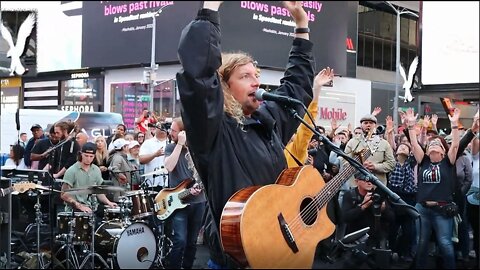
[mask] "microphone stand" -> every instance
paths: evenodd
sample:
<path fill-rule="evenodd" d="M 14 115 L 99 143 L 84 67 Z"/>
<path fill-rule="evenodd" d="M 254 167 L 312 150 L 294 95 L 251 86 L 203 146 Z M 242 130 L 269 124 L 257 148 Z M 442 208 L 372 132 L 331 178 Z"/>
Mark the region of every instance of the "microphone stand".
<path fill-rule="evenodd" d="M 301 117 L 295 109 L 285 106 L 284 107 L 288 110 L 292 116 L 298 120 L 308 128 L 316 135 L 317 135 L 322 143 L 332 151 L 338 155 L 342 157 L 351 165 L 367 177 L 366 181 L 370 182 L 380 189 L 383 193 L 387 195 L 392 203 L 398 206 L 404 207 L 407 209 L 407 213 L 415 219 L 420 216 L 418 212 L 415 208 L 403 201 L 400 197 L 386 186 L 373 174 L 368 170 L 363 167 L 363 165 L 358 162 L 354 159 L 349 156 L 322 134 L 321 134 L 310 125 Z"/>
<path fill-rule="evenodd" d="M 54 166 L 55 159 L 54 158 L 56 150 L 62 146 L 67 142 L 76 138 L 69 136 L 62 141 L 58 143 L 48 150 L 50 155 L 48 156 L 49 160 L 48 164 L 50 165 L 48 172 L 51 181 L 50 186 L 49 202 L 50 218 L 50 245 L 52 256 L 50 265 L 50 269 L 53 269 L 53 253 L 54 245 L 53 241 L 54 237 L 54 231 L 53 227 L 55 222 L 56 213 L 56 209 L 53 203 L 53 198 L 55 178 L 53 176 Z M 61 156 L 58 158 L 61 159 Z"/>

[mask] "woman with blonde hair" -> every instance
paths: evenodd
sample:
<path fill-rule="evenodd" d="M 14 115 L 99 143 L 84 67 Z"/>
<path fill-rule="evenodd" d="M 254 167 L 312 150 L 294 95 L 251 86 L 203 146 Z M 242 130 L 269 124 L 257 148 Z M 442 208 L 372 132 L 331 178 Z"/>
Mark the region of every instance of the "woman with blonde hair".
<path fill-rule="evenodd" d="M 100 135 L 100 136 L 96 137 L 95 139 L 95 143 L 97 147 L 96 153 L 95 154 L 95 158 L 93 162 L 93 164 L 97 165 L 100 169 L 102 173 L 102 177 L 105 181 L 109 179 L 108 165 L 109 154 L 105 137 Z"/>

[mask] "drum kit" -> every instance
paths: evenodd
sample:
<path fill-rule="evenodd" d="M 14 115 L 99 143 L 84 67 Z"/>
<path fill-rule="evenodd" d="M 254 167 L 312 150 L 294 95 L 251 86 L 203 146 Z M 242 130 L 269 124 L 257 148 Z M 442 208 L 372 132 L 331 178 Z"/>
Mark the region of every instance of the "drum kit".
<path fill-rule="evenodd" d="M 107 194 L 117 192 L 122 193 L 117 203 L 118 207 L 114 208 L 105 207 L 102 218 L 98 218 L 95 213 L 77 212 L 61 212 L 57 214 L 57 226 L 58 232 L 54 240 L 59 246 L 54 255 L 58 267 L 81 269 L 87 268 L 134 269 L 163 268 L 163 260 L 170 251 L 172 243 L 165 233 L 164 222 L 158 219 L 155 214 L 153 197 L 159 192 L 144 187 L 139 190 L 127 191 L 121 187 L 106 185 L 96 185 L 79 188 L 74 188 L 62 191 L 71 195 L 88 195 Z M 41 223 L 40 203 L 37 197 L 37 204 L 35 208 L 37 212 L 37 222 Z M 47 268 L 47 265 L 42 262 L 37 268 Z M 47 191 L 62 192 L 49 187 Z M 144 177 L 154 173 L 140 175 Z M 65 182 L 60 179 L 54 182 Z"/>

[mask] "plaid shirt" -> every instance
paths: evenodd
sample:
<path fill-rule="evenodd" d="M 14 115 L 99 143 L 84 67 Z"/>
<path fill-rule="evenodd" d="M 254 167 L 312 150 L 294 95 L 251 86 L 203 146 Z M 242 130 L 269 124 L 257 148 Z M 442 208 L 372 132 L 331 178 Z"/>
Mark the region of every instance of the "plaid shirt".
<path fill-rule="evenodd" d="M 390 173 L 389 182 L 389 187 L 395 191 L 406 193 L 417 193 L 417 187 L 414 182 L 414 175 L 415 159 L 411 154 L 404 163 L 403 166 L 397 160 L 394 170 Z"/>

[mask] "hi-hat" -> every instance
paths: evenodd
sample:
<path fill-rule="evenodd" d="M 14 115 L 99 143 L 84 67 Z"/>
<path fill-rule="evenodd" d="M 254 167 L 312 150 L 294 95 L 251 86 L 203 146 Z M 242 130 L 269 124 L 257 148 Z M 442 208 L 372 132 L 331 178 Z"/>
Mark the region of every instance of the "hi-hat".
<path fill-rule="evenodd" d="M 63 191 L 63 192 L 74 195 L 78 194 L 82 194 L 86 195 L 91 194 L 106 194 L 114 192 L 125 192 L 126 190 L 125 188 L 117 186 L 97 185 L 93 185 L 95 186 L 89 186 L 81 188 L 74 188 Z"/>
<path fill-rule="evenodd" d="M 141 175 L 141 177 L 144 177 L 154 175 L 161 176 L 159 175 L 164 175 L 168 174 L 168 171 L 165 169 L 161 169 L 159 170 L 155 170 L 151 172 Z"/>

